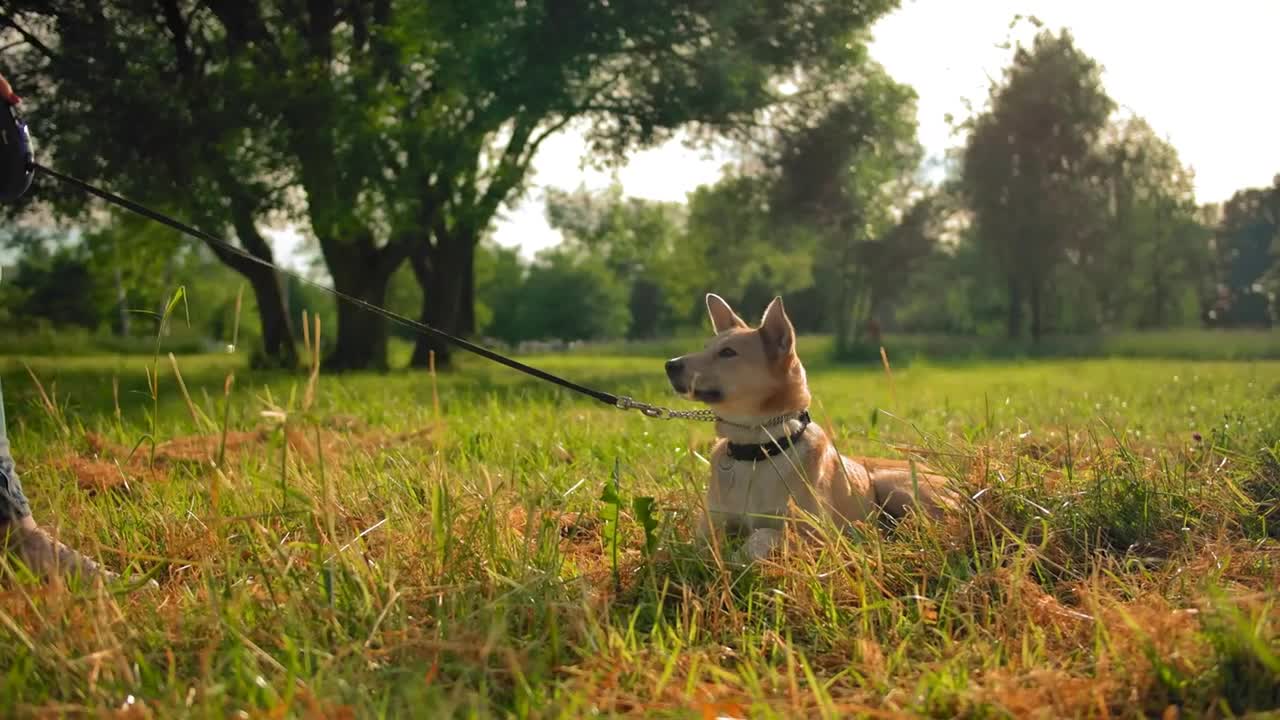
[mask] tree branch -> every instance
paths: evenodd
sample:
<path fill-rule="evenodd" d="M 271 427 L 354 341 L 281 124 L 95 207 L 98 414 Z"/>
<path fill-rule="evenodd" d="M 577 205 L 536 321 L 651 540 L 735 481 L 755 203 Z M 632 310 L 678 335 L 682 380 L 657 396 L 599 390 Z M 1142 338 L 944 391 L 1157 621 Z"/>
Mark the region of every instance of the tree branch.
<path fill-rule="evenodd" d="M 0 27 L 7 27 L 16 31 L 26 43 L 30 45 L 43 55 L 52 60 L 61 60 L 60 56 L 43 43 L 33 34 L 17 24 L 16 20 L 5 14 L 0 14 Z"/>
<path fill-rule="evenodd" d="M 174 49 L 179 75 L 188 81 L 193 77 L 195 66 L 194 54 L 188 41 L 188 27 L 177 4 L 177 0 L 161 0 L 161 7 L 166 27 L 169 31 Z"/>
<path fill-rule="evenodd" d="M 256 41 L 262 49 L 266 51 L 271 61 L 283 65 L 283 59 L 278 47 L 266 28 L 253 3 L 242 0 L 206 0 L 206 4 L 223 26 L 233 51 Z"/>

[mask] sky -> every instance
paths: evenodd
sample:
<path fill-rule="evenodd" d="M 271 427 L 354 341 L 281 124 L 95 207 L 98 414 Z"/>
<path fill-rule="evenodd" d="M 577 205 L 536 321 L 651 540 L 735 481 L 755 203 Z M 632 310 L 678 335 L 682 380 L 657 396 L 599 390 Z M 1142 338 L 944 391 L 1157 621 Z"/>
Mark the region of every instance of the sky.
<path fill-rule="evenodd" d="M 1143 117 L 1177 149 L 1183 162 L 1195 170 L 1197 199 L 1201 202 L 1225 201 L 1237 189 L 1267 185 L 1280 170 L 1280 94 L 1275 87 L 1275 30 L 1280 27 L 1280 0 L 1219 0 L 1216 4 L 1186 0 L 904 0 L 899 9 L 874 24 L 871 54 L 895 79 L 913 86 L 918 94 L 919 137 L 929 156 L 938 157 L 961 142 L 946 121 L 948 113 L 958 119 L 969 116 L 966 100 L 981 109 L 991 79 L 998 79 L 1013 50 L 999 47 L 1009 40 L 1029 40 L 1035 30 L 1025 22 L 1012 31 L 1009 24 L 1015 15 L 1034 16 L 1051 29 L 1070 28 L 1078 46 L 1104 66 L 1103 85 L 1121 107 Z M 561 240 L 545 220 L 542 189 L 546 187 L 604 189 L 616 178 L 627 195 L 655 200 L 683 201 L 688 192 L 717 180 L 728 155 L 685 148 L 678 140 L 632 155 L 624 166 L 609 173 L 582 167 L 587 149 L 579 132 L 569 129 L 547 140 L 536 159 L 531 190 L 516 207 L 505 210 L 494 228 L 494 239 L 529 256 Z M 297 244 L 296 232 L 274 232 L 280 257 L 289 257 Z"/>

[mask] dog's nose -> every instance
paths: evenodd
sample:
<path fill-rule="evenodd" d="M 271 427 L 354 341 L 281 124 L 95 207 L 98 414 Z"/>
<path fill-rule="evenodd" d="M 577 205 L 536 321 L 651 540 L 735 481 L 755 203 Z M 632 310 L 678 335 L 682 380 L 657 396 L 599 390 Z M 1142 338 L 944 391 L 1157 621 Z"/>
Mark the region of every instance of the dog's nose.
<path fill-rule="evenodd" d="M 677 358 L 666 361 L 665 368 L 668 375 L 673 377 L 681 372 L 684 364 L 682 359 Z"/>

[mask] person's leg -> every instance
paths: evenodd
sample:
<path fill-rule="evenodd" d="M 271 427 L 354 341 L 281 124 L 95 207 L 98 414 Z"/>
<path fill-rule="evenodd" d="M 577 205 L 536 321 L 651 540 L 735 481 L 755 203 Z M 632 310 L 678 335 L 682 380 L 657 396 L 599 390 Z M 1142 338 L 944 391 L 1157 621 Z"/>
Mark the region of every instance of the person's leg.
<path fill-rule="evenodd" d="M 17 474 L 9 443 L 3 401 L 2 385 L 0 387 L 0 526 L 9 527 L 18 525 L 31 516 L 29 505 Z"/>
<path fill-rule="evenodd" d="M 98 576 L 108 579 L 114 578 L 115 574 L 100 568 L 96 563 L 55 540 L 35 523 L 17 473 L 7 437 L 2 391 L 0 391 L 0 546 L 18 556 L 29 569 L 43 577 L 59 574 L 78 574 L 87 579 Z"/>

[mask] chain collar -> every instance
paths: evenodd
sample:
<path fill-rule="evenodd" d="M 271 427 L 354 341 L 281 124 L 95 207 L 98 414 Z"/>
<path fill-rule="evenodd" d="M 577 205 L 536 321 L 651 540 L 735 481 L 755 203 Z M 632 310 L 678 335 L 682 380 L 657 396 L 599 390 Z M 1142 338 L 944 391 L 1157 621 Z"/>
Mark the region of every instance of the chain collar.
<path fill-rule="evenodd" d="M 718 422 L 740 429 L 750 430 L 778 426 L 794 419 L 807 419 L 807 410 L 779 415 L 758 424 L 748 425 L 733 422 L 720 417 L 712 410 L 706 409 L 681 411 L 637 401 L 627 396 L 619 396 L 615 407 L 624 410 L 638 410 L 647 417 L 661 419 Z"/>
<path fill-rule="evenodd" d="M 737 423 L 718 417 L 715 419 L 719 422 L 735 428 L 746 430 L 754 430 L 782 425 L 789 421 L 798 419 L 808 423 L 808 409 L 789 413 L 772 417 L 762 423 L 754 424 L 745 424 Z"/>
<path fill-rule="evenodd" d="M 799 428 L 786 437 L 773 439 L 767 442 L 757 443 L 738 443 L 728 442 L 727 447 L 727 455 L 735 461 L 743 461 L 758 462 L 766 460 L 788 450 L 802 441 L 811 421 L 807 410 L 799 413 L 796 419 L 800 420 L 801 424 Z"/>

